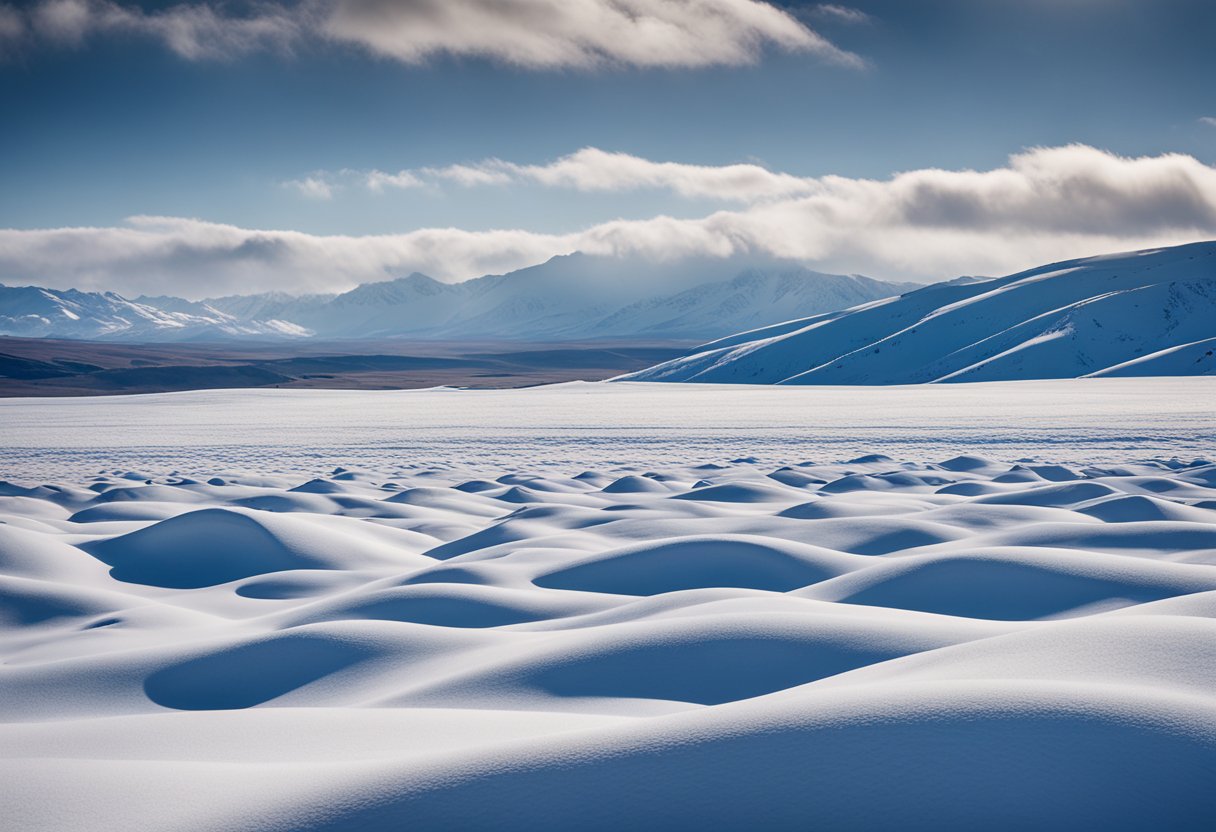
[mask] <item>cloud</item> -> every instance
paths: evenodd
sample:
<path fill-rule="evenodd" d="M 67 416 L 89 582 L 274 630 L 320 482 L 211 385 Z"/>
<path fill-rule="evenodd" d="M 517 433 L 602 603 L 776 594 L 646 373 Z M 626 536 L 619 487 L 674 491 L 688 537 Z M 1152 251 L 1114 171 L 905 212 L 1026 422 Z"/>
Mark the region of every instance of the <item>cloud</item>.
<path fill-rule="evenodd" d="M 588 192 L 616 192 L 649 189 L 668 190 L 683 197 L 745 203 L 810 194 L 822 189 L 818 180 L 771 171 L 757 164 L 738 164 L 710 166 L 651 160 L 628 154 L 587 147 L 542 165 L 526 165 L 492 158 L 473 163 L 421 168 L 390 173 L 374 170 L 361 174 L 351 171 L 317 174 L 332 179 L 356 175 L 369 189 L 379 192 L 392 188 L 416 188 L 451 183 L 464 187 L 499 186 L 529 184 Z"/>
<path fill-rule="evenodd" d="M 809 188 L 803 195 L 760 200 L 698 218 L 656 217 L 600 223 L 570 234 L 548 234 L 519 229 L 472 231 L 434 228 L 379 236 L 320 236 L 291 231 L 253 230 L 189 219 L 136 217 L 123 227 L 0 231 L 0 279 L 62 287 L 103 288 L 127 292 L 178 293 L 193 297 L 274 289 L 297 291 L 341 290 L 362 282 L 420 271 L 448 281 L 517 268 L 572 251 L 666 259 L 694 256 L 756 255 L 800 260 L 824 271 L 860 272 L 888 278 L 941 279 L 961 274 L 999 274 L 1072 257 L 1216 238 L 1216 169 L 1180 153 L 1130 159 L 1084 145 L 1032 149 L 1012 156 L 1005 165 L 988 171 L 922 169 L 875 180 L 840 177 L 796 178 Z"/>
<path fill-rule="evenodd" d="M 261 49 L 289 50 L 304 40 L 345 43 L 406 64 L 420 64 L 441 56 L 484 58 L 528 69 L 590 69 L 608 67 L 685 68 L 756 63 L 766 47 L 808 53 L 838 65 L 863 66 L 862 58 L 837 47 L 790 14 L 762 0 L 305 0 L 293 6 L 270 0 L 245 4 L 246 14 L 233 14 L 230 2 L 187 2 L 152 11 L 115 0 L 40 0 L 23 13 L 8 5 L 0 6 L 0 42 L 28 35 L 65 46 L 78 46 L 93 36 L 118 34 L 151 36 L 185 59 L 223 59 Z"/>
<path fill-rule="evenodd" d="M 872 16 L 860 10 L 850 7 L 834 4 L 819 4 L 809 11 L 815 16 L 832 20 L 839 23 L 852 24 L 859 24 L 868 23 L 873 20 Z"/>
<path fill-rule="evenodd" d="M 1197 120 L 1202 124 L 1215 127 L 1216 127 L 1216 117 L 1202 117 Z"/>
<path fill-rule="evenodd" d="M 19 10 L 10 5 L 0 3 L 0 47 L 6 42 L 17 42 L 25 33 L 25 19 Z"/>
<path fill-rule="evenodd" d="M 812 53 L 839 64 L 861 65 L 859 57 L 838 48 L 786 12 L 760 0 L 408 0 L 341 0 L 333 2 L 321 28 L 331 38 L 356 44 L 378 54 L 408 63 L 421 63 L 437 55 L 488 57 L 512 65 L 531 68 L 588 68 L 608 65 L 646 67 L 693 67 L 753 64 L 765 46 Z"/>
<path fill-rule="evenodd" d="M 423 187 L 425 183 L 416 175 L 408 171 L 402 171 L 394 174 L 375 170 L 363 174 L 363 179 L 368 189 L 378 193 L 388 188 L 406 189 Z"/>
<path fill-rule="evenodd" d="M 987 224 L 1015 228 L 1024 223 L 1126 230 L 1176 226 L 1181 221 L 1200 217 L 1203 225 L 1210 221 L 1213 169 L 1190 157 L 1176 154 L 1130 159 L 1079 144 L 1054 148 L 1039 148 L 1011 156 L 1007 166 L 986 172 L 925 169 L 898 174 L 884 181 L 838 177 L 802 177 L 750 164 L 711 166 L 652 160 L 588 147 L 543 165 L 518 164 L 494 158 L 471 164 L 421 168 L 390 175 L 375 171 L 365 176 L 370 188 L 417 187 L 446 180 L 465 187 L 529 184 L 587 192 L 662 189 L 687 198 L 744 204 L 801 199 L 801 205 L 832 219 L 868 212 L 875 223 L 894 220 L 917 227 Z"/>
<path fill-rule="evenodd" d="M 321 201 L 327 201 L 331 199 L 337 186 L 323 174 L 309 176 L 299 179 L 282 182 L 283 186 L 296 191 L 306 198 Z"/>
<path fill-rule="evenodd" d="M 520 165 L 493 158 L 476 164 L 422 169 L 422 175 L 451 180 L 465 186 L 529 182 L 551 187 L 572 188 L 581 191 L 622 191 L 646 188 L 666 189 L 685 197 L 747 202 L 763 199 L 781 198 L 810 193 L 816 188 L 815 181 L 781 173 L 774 173 L 756 164 L 736 164 L 724 166 L 704 166 L 670 162 L 656 162 L 628 154 L 608 152 L 595 148 L 585 148 L 544 165 Z"/>
<path fill-rule="evenodd" d="M 160 41 L 173 52 L 186 59 L 224 59 L 259 50 L 270 49 L 287 50 L 303 31 L 289 9 L 274 3 L 260 3 L 252 5 L 250 14 L 242 16 L 227 15 L 226 7 L 204 3 L 175 5 L 158 11 L 147 11 L 138 6 L 117 3 L 112 0 L 41 0 L 26 13 L 21 28 L 50 42 L 66 46 L 78 46 L 90 37 L 115 34 L 151 37 Z"/>
<path fill-rule="evenodd" d="M 381 193 L 388 189 L 406 189 L 427 187 L 431 184 L 410 171 L 401 171 L 397 173 L 387 173 L 379 170 L 361 171 L 350 169 L 344 169 L 336 171 L 315 171 L 303 177 L 283 181 L 278 183 L 283 187 L 293 191 L 308 199 L 326 201 L 332 199 L 336 193 L 352 186 L 361 186 L 374 193 Z"/>
<path fill-rule="evenodd" d="M 514 269 L 574 250 L 575 239 L 515 230 L 472 232 L 456 229 L 424 229 L 403 234 L 370 236 L 314 235 L 293 231 L 256 230 L 192 219 L 165 217 L 132 217 L 121 227 L 88 227 L 35 230 L 0 230 L 0 274 L 6 282 L 120 291 L 127 294 L 170 292 L 193 298 L 268 290 L 303 292 L 340 290 L 371 280 L 382 279 L 419 270 L 447 280 Z"/>

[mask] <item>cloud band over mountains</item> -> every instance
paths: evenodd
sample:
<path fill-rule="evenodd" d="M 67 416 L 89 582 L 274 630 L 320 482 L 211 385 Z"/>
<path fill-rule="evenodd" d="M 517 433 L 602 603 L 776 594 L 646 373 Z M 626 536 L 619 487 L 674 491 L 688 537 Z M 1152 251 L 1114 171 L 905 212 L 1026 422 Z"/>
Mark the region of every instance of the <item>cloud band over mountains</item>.
<path fill-rule="evenodd" d="M 1005 166 L 985 171 L 924 169 L 897 174 L 886 180 L 790 176 L 752 165 L 702 166 L 648 160 L 589 149 L 538 167 L 495 162 L 466 168 L 499 175 L 471 185 L 503 187 L 522 182 L 589 191 L 648 187 L 734 204 L 702 217 L 621 219 L 595 224 L 575 233 L 553 234 L 521 229 L 480 231 L 435 227 L 376 236 L 313 235 L 292 231 L 252 230 L 194 219 L 137 217 L 120 227 L 0 230 L 0 280 L 63 287 L 114 289 L 128 294 L 170 292 L 193 297 L 260 290 L 330 291 L 418 270 L 447 281 L 514 269 L 569 252 L 668 258 L 757 254 L 800 260 L 825 271 L 860 272 L 883 278 L 942 279 L 962 273 L 999 274 L 1053 260 L 1216 237 L 1216 169 L 1180 153 L 1130 159 L 1084 145 L 1029 150 L 1012 156 Z M 461 181 L 453 168 L 390 175 Z"/>

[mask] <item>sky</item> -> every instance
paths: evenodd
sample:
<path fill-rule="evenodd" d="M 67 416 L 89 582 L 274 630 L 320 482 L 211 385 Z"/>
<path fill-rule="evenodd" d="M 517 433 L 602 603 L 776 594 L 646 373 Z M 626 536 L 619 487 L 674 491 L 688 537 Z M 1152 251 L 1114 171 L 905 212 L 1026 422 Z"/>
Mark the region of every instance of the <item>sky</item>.
<path fill-rule="evenodd" d="M 134 2 L 127 0 L 0 0 L 0 282 L 198 297 L 269 290 L 331 291 L 418 271 L 449 281 L 522 267 L 571 251 L 661 259 L 752 254 L 795 259 L 822 270 L 923 281 L 1016 271 L 1053 260 L 1216 237 L 1216 5 L 1207 0 L 852 0 L 848 5 L 750 0 L 361 0 Z"/>

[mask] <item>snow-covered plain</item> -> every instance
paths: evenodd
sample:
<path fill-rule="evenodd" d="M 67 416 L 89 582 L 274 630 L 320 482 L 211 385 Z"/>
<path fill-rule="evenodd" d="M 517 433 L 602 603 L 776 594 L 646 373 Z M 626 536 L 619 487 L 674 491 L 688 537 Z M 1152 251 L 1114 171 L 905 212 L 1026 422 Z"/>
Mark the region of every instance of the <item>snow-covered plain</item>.
<path fill-rule="evenodd" d="M 227 472 L 321 474 L 338 465 L 384 472 L 451 466 L 487 476 L 548 466 L 574 473 L 589 466 L 691 464 L 751 457 L 776 465 L 807 460 L 844 460 L 876 451 L 902 459 L 935 459 L 968 452 L 1012 460 L 1025 456 L 1068 462 L 1115 462 L 1162 456 L 1210 453 L 1216 446 L 1216 377 L 1053 380 L 943 386 L 782 388 L 759 386 L 620 383 L 574 383 L 520 390 L 314 391 L 261 389 L 67 399 L 0 398 L 0 475 L 12 479 L 78 478 L 117 467 L 151 475 L 178 473 L 210 476 Z"/>
<path fill-rule="evenodd" d="M 120 398 L 0 401 L 0 610 L 0 828 L 13 830 L 682 829 L 1207 829 L 1216 807 L 1216 470 L 1216 378 L 1080 380 L 892 388 L 782 388 L 587 383 L 516 391 L 307 392 L 252 390 Z"/>

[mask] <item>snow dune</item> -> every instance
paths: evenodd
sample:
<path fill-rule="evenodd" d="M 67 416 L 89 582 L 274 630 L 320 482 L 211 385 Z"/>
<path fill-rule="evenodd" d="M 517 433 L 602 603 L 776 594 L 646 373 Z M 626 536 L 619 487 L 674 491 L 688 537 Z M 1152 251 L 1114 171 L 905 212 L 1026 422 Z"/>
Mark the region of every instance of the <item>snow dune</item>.
<path fill-rule="evenodd" d="M 467 438 L 443 466 L 339 467 L 324 473 L 111 471 L 85 478 L 0 483 L 0 828 L 17 830 L 682 829 L 1208 829 L 1216 803 L 1216 463 L 1197 457 L 1152 459 L 1127 441 L 1118 460 L 1056 464 L 968 452 L 923 462 L 868 452 L 844 463 L 756 459 L 564 466 L 569 449 L 541 443 L 530 467 L 490 469 Z M 104 425 L 108 404 L 38 403 L 27 415 L 42 414 L 50 442 L 82 412 Z M 190 450 L 193 395 L 146 397 L 147 413 L 175 409 L 182 466 Z M 411 396 L 362 394 L 362 402 L 392 403 L 409 424 Z M 255 419 L 240 444 L 263 431 Z"/>

